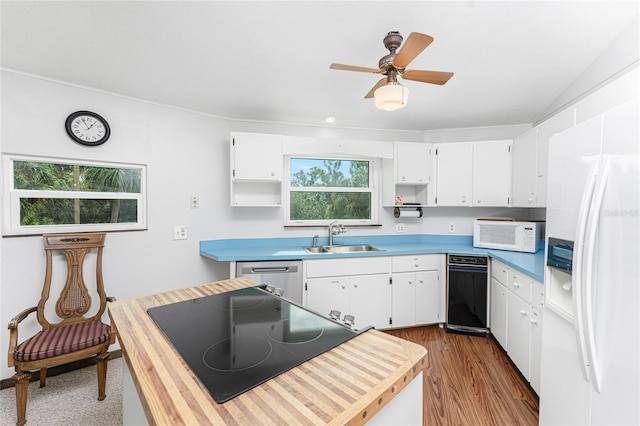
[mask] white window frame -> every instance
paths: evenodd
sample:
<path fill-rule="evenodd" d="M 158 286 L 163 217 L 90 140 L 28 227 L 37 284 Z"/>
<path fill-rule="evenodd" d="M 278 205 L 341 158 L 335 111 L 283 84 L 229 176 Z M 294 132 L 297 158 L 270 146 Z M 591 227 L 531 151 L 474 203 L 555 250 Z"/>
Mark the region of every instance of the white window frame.
<path fill-rule="evenodd" d="M 299 155 L 292 154 L 284 156 L 284 171 L 285 173 L 283 187 L 284 226 L 326 226 L 336 220 L 341 224 L 354 226 L 355 225 L 379 225 L 378 216 L 379 199 L 380 195 L 378 189 L 379 163 L 375 158 L 352 156 L 342 156 L 319 154 L 307 154 Z M 371 203 L 370 207 L 371 219 L 333 219 L 311 220 L 291 220 L 290 215 L 290 192 L 295 192 L 302 191 L 325 192 L 366 192 L 371 194 Z M 291 158 L 298 158 L 322 160 L 365 161 L 369 162 L 369 188 L 333 187 L 309 187 L 301 190 L 300 187 L 291 187 Z"/>
<path fill-rule="evenodd" d="M 2 224 L 3 236 L 34 235 L 50 233 L 93 232 L 147 230 L 146 165 L 140 164 L 103 162 L 87 160 L 5 154 L 2 159 L 3 197 L 2 209 L 3 217 Z M 112 168 L 130 168 L 141 169 L 141 188 L 140 193 L 70 191 L 34 190 L 23 190 L 14 188 L 14 162 L 38 162 Z M 20 198 L 68 198 L 91 199 L 137 199 L 137 221 L 132 223 L 67 224 L 22 226 L 20 222 Z"/>

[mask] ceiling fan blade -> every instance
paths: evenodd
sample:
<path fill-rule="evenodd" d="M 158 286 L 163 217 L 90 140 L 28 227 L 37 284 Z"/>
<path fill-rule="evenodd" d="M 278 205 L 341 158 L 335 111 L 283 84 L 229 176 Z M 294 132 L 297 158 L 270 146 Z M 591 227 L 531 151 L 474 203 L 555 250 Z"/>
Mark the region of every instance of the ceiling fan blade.
<path fill-rule="evenodd" d="M 445 84 L 454 74 L 451 72 L 426 71 L 420 70 L 406 70 L 402 75 L 403 78 L 409 80 L 441 85 Z"/>
<path fill-rule="evenodd" d="M 387 78 L 381 78 L 374 86 L 365 96 L 365 99 L 372 98 L 374 97 L 374 92 L 380 87 L 385 85 L 387 81 Z"/>
<path fill-rule="evenodd" d="M 353 71 L 362 72 L 377 73 L 381 73 L 380 69 L 374 68 L 365 67 L 340 64 L 334 63 L 330 65 L 330 69 L 340 70 Z"/>
<path fill-rule="evenodd" d="M 398 68 L 404 68 L 434 40 L 432 36 L 420 33 L 412 32 L 402 46 L 400 51 L 397 55 L 393 62 L 394 66 Z"/>

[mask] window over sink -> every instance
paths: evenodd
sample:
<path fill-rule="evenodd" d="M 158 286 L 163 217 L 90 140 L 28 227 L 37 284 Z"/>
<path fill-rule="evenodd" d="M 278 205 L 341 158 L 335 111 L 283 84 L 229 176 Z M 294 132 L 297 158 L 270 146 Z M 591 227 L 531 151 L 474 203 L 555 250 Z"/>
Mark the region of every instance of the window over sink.
<path fill-rule="evenodd" d="M 377 193 L 375 189 L 376 171 L 376 162 L 372 159 L 329 157 L 286 156 L 285 165 L 286 169 L 285 180 L 285 226 L 302 226 L 325 225 L 335 220 L 347 225 L 368 225 L 377 224 Z"/>

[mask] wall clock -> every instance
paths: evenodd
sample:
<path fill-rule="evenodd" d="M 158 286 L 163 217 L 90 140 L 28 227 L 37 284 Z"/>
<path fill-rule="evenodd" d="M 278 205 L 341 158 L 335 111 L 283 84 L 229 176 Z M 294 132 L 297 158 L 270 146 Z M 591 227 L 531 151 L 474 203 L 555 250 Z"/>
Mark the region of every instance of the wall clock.
<path fill-rule="evenodd" d="M 75 141 L 81 144 L 89 146 L 96 146 L 102 144 L 107 141 L 110 135 L 110 128 L 106 120 L 96 113 L 88 111 L 77 111 L 68 116 L 65 123 L 65 129 L 69 136 Z"/>

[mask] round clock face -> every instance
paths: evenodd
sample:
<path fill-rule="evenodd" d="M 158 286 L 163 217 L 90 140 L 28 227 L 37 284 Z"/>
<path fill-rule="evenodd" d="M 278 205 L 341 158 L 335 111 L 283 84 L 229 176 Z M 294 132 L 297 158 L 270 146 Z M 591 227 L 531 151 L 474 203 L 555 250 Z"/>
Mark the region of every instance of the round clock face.
<path fill-rule="evenodd" d="M 87 111 L 77 111 L 68 116 L 65 123 L 65 127 L 67 132 L 72 139 L 82 144 L 92 146 L 99 145 L 107 141 L 110 135 L 110 129 L 108 123 L 102 117 L 95 113 Z"/>

